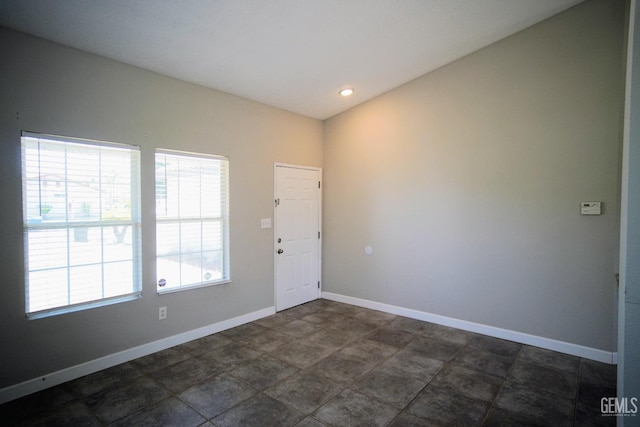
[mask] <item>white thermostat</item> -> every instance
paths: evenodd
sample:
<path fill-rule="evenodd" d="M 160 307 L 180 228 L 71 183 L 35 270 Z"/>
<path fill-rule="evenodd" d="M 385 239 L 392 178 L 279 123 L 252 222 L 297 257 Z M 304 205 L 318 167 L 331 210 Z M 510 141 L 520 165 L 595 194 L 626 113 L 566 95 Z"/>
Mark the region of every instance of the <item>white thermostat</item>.
<path fill-rule="evenodd" d="M 601 215 L 601 207 L 602 203 L 600 202 L 581 202 L 581 215 Z"/>

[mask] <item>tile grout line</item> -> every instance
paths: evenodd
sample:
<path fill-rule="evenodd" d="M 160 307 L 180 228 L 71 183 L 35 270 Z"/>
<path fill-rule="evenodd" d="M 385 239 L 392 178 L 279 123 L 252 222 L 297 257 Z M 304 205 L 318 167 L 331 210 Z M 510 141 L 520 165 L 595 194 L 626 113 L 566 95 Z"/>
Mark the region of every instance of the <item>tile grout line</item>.
<path fill-rule="evenodd" d="M 518 358 L 523 350 L 525 345 L 521 345 L 509 368 L 502 379 L 500 386 L 496 394 L 490 403 L 484 417 L 481 425 L 483 425 L 487 422 L 489 415 L 494 407 L 495 402 L 500 394 L 507 380 L 510 373 L 514 367 Z"/>

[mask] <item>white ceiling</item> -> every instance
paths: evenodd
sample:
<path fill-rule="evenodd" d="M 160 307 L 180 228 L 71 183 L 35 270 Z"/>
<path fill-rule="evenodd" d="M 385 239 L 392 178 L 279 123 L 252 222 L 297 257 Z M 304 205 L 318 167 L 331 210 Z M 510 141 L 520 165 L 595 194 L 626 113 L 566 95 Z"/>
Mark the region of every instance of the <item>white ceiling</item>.
<path fill-rule="evenodd" d="M 325 119 L 549 17 L 583 0 L 0 0 L 0 25 L 190 82 L 213 88 L 317 119 Z M 338 97 L 337 90 L 351 85 L 357 91 L 349 98 Z"/>

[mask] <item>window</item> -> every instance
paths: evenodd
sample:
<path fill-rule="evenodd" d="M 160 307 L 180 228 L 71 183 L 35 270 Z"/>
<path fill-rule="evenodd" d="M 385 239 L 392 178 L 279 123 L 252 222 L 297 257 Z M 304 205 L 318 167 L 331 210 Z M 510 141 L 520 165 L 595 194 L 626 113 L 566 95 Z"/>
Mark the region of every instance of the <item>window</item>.
<path fill-rule="evenodd" d="M 41 317 L 62 312 L 67 312 L 139 297 L 141 287 L 140 256 L 139 147 L 27 133 L 23 132 L 21 140 L 26 287 L 26 313 L 31 317 Z"/>
<path fill-rule="evenodd" d="M 228 159 L 220 157 L 158 150 L 155 157 L 156 177 L 156 239 L 158 292 L 165 292 L 198 286 L 225 283 L 229 281 L 228 206 Z"/>

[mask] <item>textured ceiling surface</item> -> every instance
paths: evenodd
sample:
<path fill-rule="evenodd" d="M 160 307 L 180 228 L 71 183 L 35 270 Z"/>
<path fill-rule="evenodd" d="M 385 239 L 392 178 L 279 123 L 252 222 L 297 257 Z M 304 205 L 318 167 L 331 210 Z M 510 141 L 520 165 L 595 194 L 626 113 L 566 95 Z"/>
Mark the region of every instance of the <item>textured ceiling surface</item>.
<path fill-rule="evenodd" d="M 510 35 L 577 4 L 580 0 L 126 0 L 0 0 L 0 25 L 186 81 L 223 91 L 317 119 L 325 119 Z M 356 93 L 348 98 L 339 97 L 338 91 L 344 87 L 355 87 Z"/>

